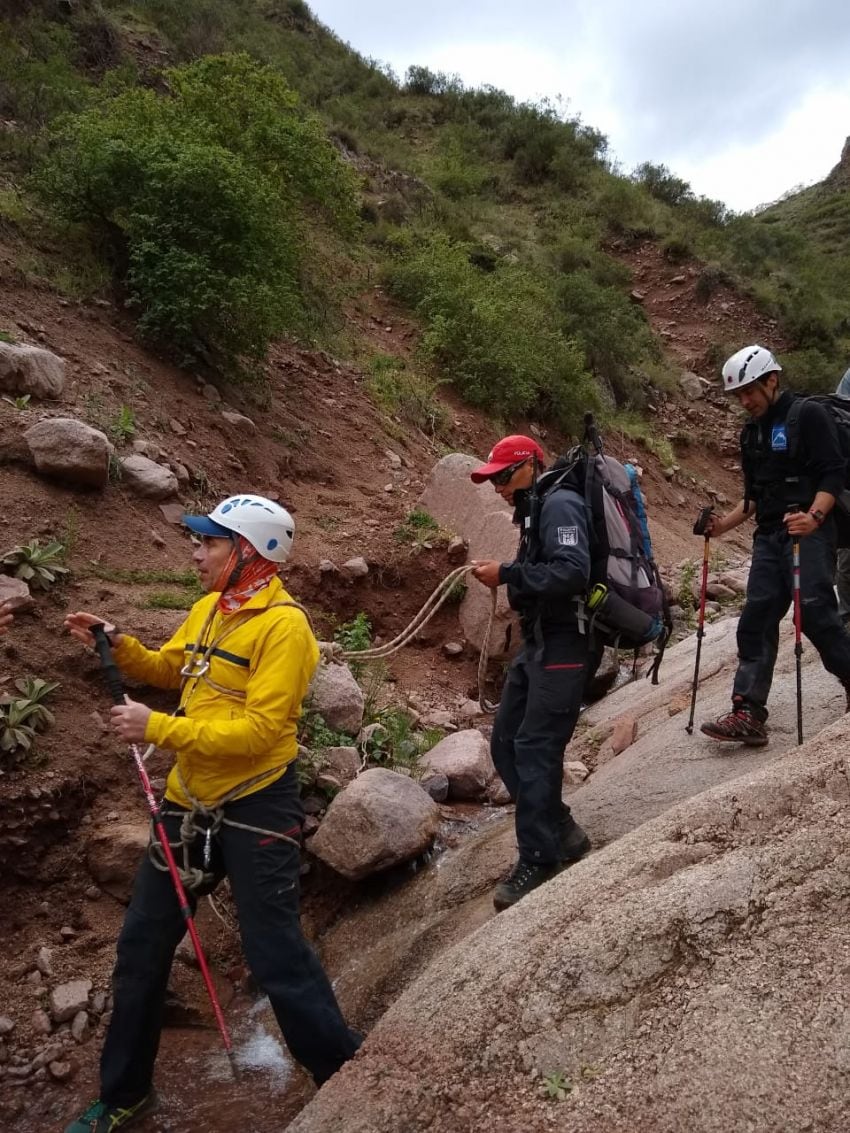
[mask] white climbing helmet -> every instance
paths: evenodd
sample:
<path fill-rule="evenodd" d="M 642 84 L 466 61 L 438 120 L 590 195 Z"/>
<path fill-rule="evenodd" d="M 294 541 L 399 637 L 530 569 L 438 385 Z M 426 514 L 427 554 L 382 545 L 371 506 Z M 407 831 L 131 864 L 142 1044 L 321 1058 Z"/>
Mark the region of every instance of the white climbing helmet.
<path fill-rule="evenodd" d="M 249 493 L 228 497 L 207 516 L 183 516 L 183 523 L 198 534 L 216 537 L 228 537 L 232 532 L 242 536 L 265 558 L 273 562 L 282 563 L 287 559 L 291 551 L 294 535 L 294 522 L 289 512 L 278 504 L 266 498 Z"/>
<path fill-rule="evenodd" d="M 724 392 L 734 392 L 747 386 L 762 377 L 772 372 L 779 372 L 783 369 L 769 350 L 758 345 L 751 345 L 740 350 L 730 357 L 723 366 L 722 375 Z"/>

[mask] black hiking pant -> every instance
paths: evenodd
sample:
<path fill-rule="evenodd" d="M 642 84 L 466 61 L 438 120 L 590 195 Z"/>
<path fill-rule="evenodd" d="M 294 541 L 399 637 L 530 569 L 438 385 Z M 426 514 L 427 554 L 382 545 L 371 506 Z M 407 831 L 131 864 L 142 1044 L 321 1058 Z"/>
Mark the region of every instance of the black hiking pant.
<path fill-rule="evenodd" d="M 733 703 L 747 703 L 763 719 L 767 718 L 767 705 L 778 649 L 780 623 L 793 601 L 792 540 L 784 526 L 780 530 L 756 531 L 745 604 L 737 629 L 739 663 L 733 687 Z M 802 630 L 818 651 L 825 668 L 843 683 L 850 683 L 850 635 L 839 618 L 833 585 L 836 559 L 833 522 L 828 518 L 823 527 L 800 539 L 800 589 Z"/>
<path fill-rule="evenodd" d="M 254 979 L 268 996 L 290 1052 L 320 1085 L 354 1054 L 362 1039 L 345 1024 L 333 991 L 321 964 L 302 933 L 299 921 L 299 850 L 293 844 L 223 824 L 212 840 L 211 870 L 219 882 L 227 875 L 237 909 L 243 950 Z M 136 875 L 134 890 L 119 938 L 113 980 L 112 1015 L 101 1057 L 101 1098 L 111 1105 L 131 1106 L 150 1091 L 160 1038 L 166 990 L 175 949 L 186 931 L 170 875 L 157 869 L 146 856 Z M 225 806 L 225 816 L 239 822 L 299 838 L 303 815 L 293 766 L 273 784 Z M 164 818 L 170 842 L 178 841 L 180 815 Z M 191 850 L 191 865 L 202 865 L 202 839 L 199 835 Z M 180 811 L 175 804 L 165 803 L 168 810 Z"/>
<path fill-rule="evenodd" d="M 516 807 L 515 821 L 519 855 L 522 860 L 535 865 L 556 865 L 562 858 L 561 841 L 574 823 L 569 808 L 562 801 L 563 757 L 579 716 L 584 688 L 589 645 L 586 635 L 560 627 L 556 633 L 543 631 L 542 657 L 538 645 L 528 641 L 509 667 L 492 733 L 491 751 L 494 764 Z"/>

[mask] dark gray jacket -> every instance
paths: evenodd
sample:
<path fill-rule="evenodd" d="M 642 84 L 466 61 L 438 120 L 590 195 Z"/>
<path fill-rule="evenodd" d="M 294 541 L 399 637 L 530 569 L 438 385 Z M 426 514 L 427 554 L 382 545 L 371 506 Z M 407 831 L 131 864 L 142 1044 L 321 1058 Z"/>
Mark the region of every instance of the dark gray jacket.
<path fill-rule="evenodd" d="M 506 584 L 510 606 L 519 613 L 525 637 L 533 637 L 538 623 L 544 634 L 547 627 L 574 626 L 577 622 L 578 607 L 575 598 L 586 593 L 590 570 L 590 554 L 586 507 L 583 495 L 571 487 L 559 487 L 547 492 L 545 473 L 538 486 L 543 495 L 537 534 L 527 530 L 528 498 L 525 493 L 518 499 L 514 520 L 521 525 L 521 538 L 515 562 L 501 564 L 499 582 Z"/>

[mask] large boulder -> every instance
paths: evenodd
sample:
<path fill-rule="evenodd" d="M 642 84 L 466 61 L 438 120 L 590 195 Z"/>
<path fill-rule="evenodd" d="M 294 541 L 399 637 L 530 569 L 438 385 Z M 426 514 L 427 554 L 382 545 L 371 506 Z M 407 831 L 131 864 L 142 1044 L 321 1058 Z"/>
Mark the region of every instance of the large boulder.
<path fill-rule="evenodd" d="M 90 874 L 103 890 L 126 905 L 129 901 L 137 869 L 147 851 L 149 839 L 149 825 L 145 823 L 110 823 L 93 835 L 88 844 L 86 854 L 86 863 Z"/>
<path fill-rule="evenodd" d="M 850 804 L 846 755 L 850 721 L 842 718 L 795 755 L 682 803 L 563 873 L 438 957 L 379 1020 L 357 1058 L 332 1079 L 289 1126 L 289 1133 L 392 1133 L 486 1128 L 501 1133 L 523 1129 L 568 1128 L 574 1133 L 675 1133 L 778 1133 L 790 1129 L 839 1133 L 847 1127 L 850 927 L 847 916 Z M 556 1073 L 569 1094 L 562 1102 L 544 1095 Z"/>
<path fill-rule="evenodd" d="M 465 729 L 446 737 L 421 757 L 420 766 L 425 773 L 442 773 L 449 780 L 449 799 L 481 799 L 486 796 L 487 788 L 496 773 L 490 754 L 489 741 L 476 729 Z"/>
<path fill-rule="evenodd" d="M 493 559 L 510 563 L 515 558 L 518 544 L 518 531 L 512 522 L 512 511 L 496 493 L 490 483 L 476 485 L 470 479 L 470 472 L 481 464 L 479 458 L 455 452 L 443 458 L 433 468 L 417 506 L 432 515 L 440 525 L 464 537 L 469 545 L 469 559 Z M 467 640 L 479 651 L 482 647 L 492 607 L 491 591 L 470 578 L 459 612 L 460 623 Z M 505 588 L 497 590 L 497 605 L 489 651 L 491 658 L 504 658 L 507 654 L 511 637 L 515 644 L 518 637 L 514 616 L 508 607 Z"/>
<path fill-rule="evenodd" d="M 60 478 L 68 485 L 101 488 L 107 485 L 109 477 L 109 443 L 105 433 L 74 418 L 57 418 L 41 419 L 25 431 L 24 436 L 38 472 L 46 476 Z"/>
<path fill-rule="evenodd" d="M 123 458 L 120 463 L 122 482 L 131 490 L 143 497 L 155 500 L 162 500 L 176 495 L 179 487 L 177 477 L 171 469 L 141 454 L 136 454 Z"/>
<path fill-rule="evenodd" d="M 335 797 L 310 845 L 311 852 L 346 878 L 357 880 L 409 860 L 424 852 L 433 841 L 440 819 L 439 808 L 419 784 L 407 776 L 386 769 L 374 768 L 364 772 Z"/>
<path fill-rule="evenodd" d="M 62 394 L 65 381 L 65 361 L 50 351 L 39 347 L 0 342 L 0 390 L 17 395 L 28 395 L 41 399 L 56 399 Z"/>
<path fill-rule="evenodd" d="M 320 715 L 332 730 L 355 736 L 359 733 L 362 724 L 364 709 L 364 698 L 361 690 L 347 665 L 332 663 L 319 667 L 313 679 L 309 694 L 309 707 Z"/>

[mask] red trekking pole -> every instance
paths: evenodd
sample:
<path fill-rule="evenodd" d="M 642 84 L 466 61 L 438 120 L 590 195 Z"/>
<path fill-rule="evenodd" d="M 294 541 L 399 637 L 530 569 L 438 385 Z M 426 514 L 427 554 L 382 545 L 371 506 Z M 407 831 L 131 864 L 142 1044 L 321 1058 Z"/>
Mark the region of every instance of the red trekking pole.
<path fill-rule="evenodd" d="M 801 662 L 803 649 L 802 643 L 800 578 L 800 536 L 792 536 L 793 588 L 793 612 L 795 636 L 796 683 L 797 729 L 797 741 L 799 747 L 803 742 L 802 685 Z M 792 514 L 801 511 L 798 505 L 792 505 L 789 510 Z"/>
<path fill-rule="evenodd" d="M 206 987 L 216 1021 L 234 1078 L 238 1078 L 232 1041 L 228 1030 L 190 907 L 155 796 L 145 766 L 141 749 L 138 744 L 131 744 L 130 749 L 153 822 L 154 829 L 162 850 L 173 884 L 179 907 L 192 942 L 200 971 Z M 115 704 L 123 705 L 126 701 L 118 668 L 114 660 L 103 623 L 90 626 L 109 690 Z"/>
<path fill-rule="evenodd" d="M 710 537 L 706 532 L 706 526 L 713 513 L 711 507 L 706 507 L 701 510 L 698 518 L 693 527 L 694 534 L 704 536 L 704 549 L 700 593 L 695 664 L 689 718 L 685 729 L 688 735 L 693 735 L 693 729 L 701 654 L 702 642 L 704 635 L 705 613 L 709 559 Z"/>

